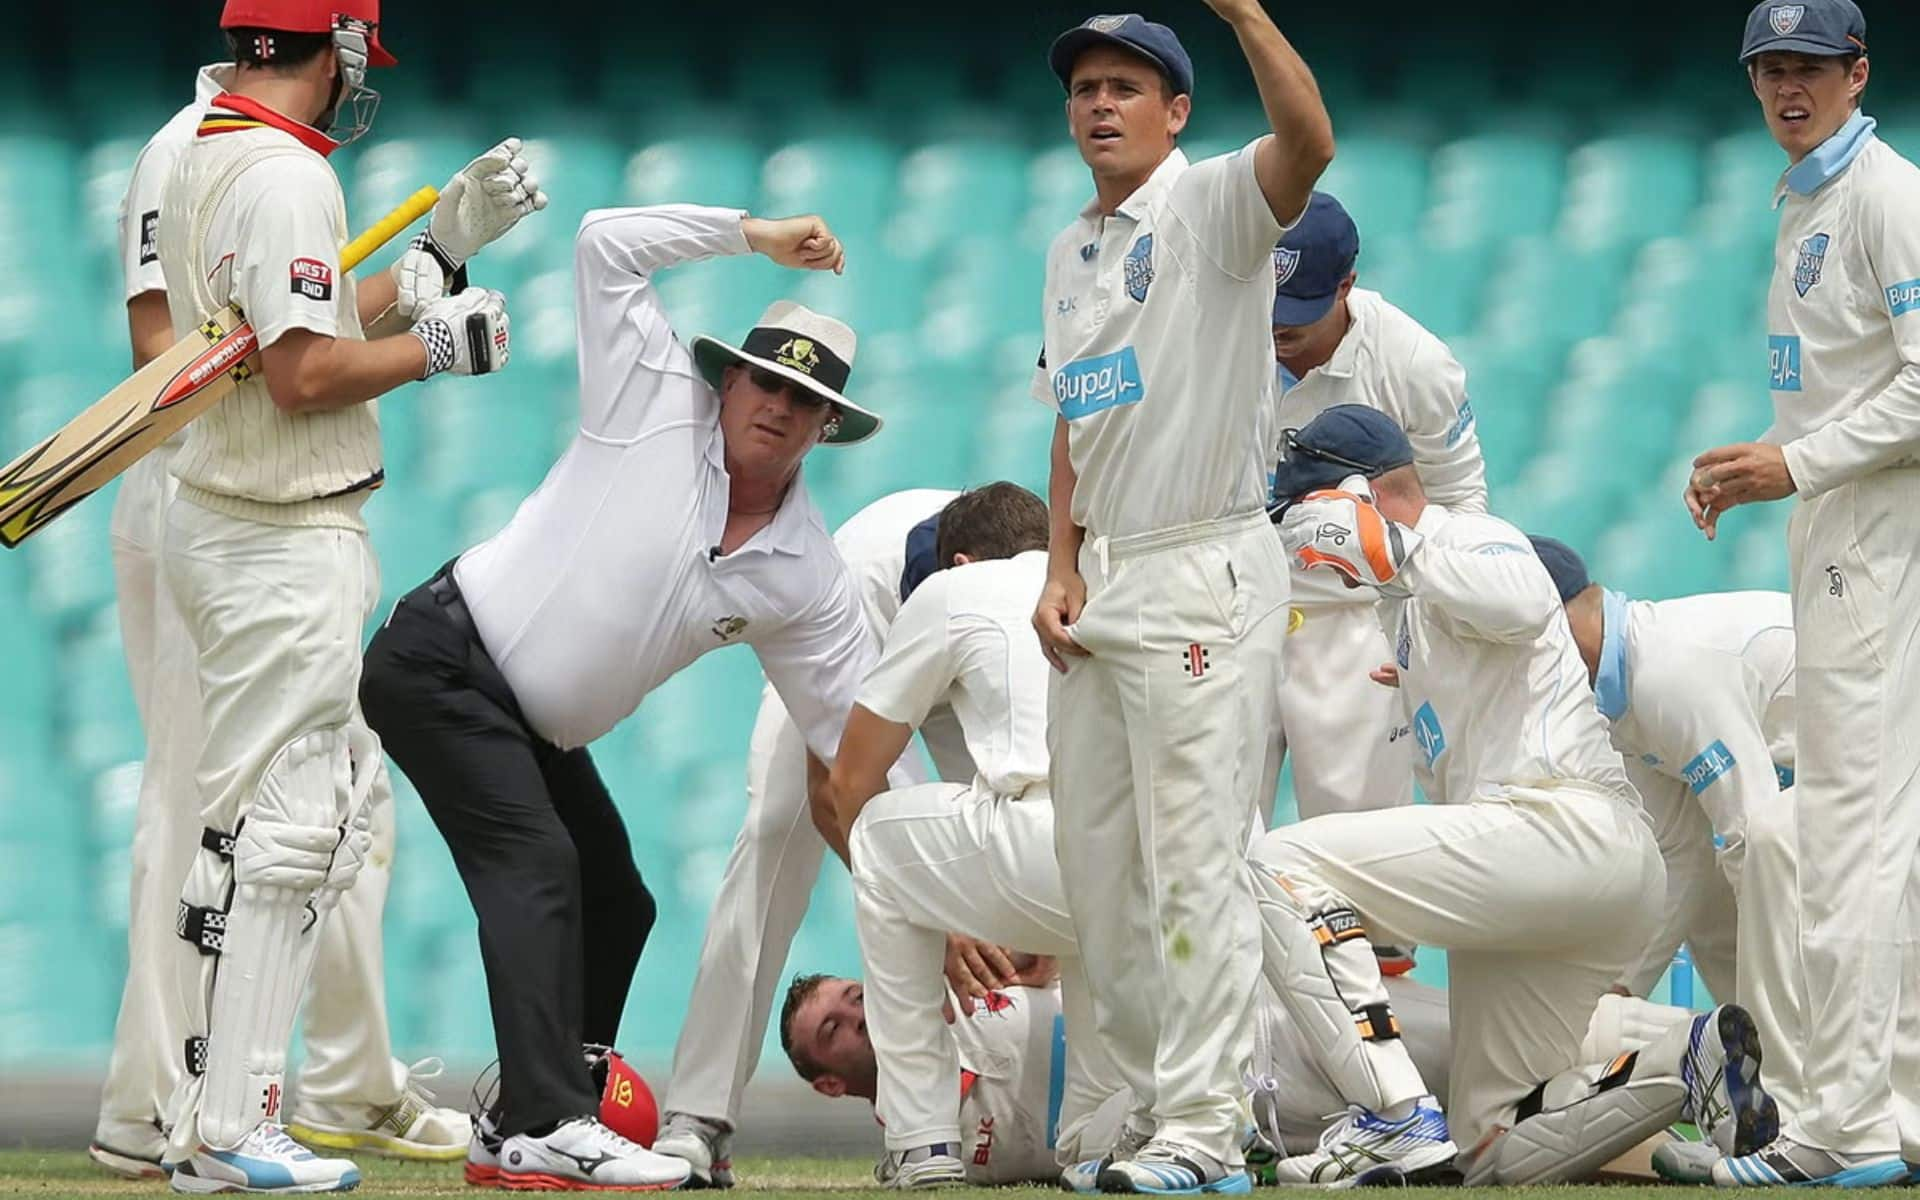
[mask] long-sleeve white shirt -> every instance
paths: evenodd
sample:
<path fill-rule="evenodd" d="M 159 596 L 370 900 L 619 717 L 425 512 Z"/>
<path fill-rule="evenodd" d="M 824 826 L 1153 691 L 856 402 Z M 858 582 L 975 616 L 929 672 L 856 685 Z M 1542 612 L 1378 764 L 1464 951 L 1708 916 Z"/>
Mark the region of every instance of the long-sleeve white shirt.
<path fill-rule="evenodd" d="M 770 524 L 729 555 L 717 555 L 730 503 L 718 398 L 670 327 L 650 275 L 658 269 L 720 255 L 748 253 L 740 210 L 665 205 L 589 212 L 580 225 L 575 257 L 581 422 L 569 448 L 502 531 L 462 556 L 455 573 L 482 639 L 535 731 L 564 749 L 590 743 L 632 712 L 652 690 L 706 652 L 734 643 L 749 644 L 814 754 L 831 761 L 861 678 L 875 656 L 853 580 L 798 476 Z"/>
<path fill-rule="evenodd" d="M 1590 696 L 1586 672 L 1552 581 L 1522 532 L 1488 514 L 1455 514 L 1430 502 L 1414 528 L 1424 539 L 1400 575 L 1410 597 L 1382 599 L 1379 609 L 1399 673 L 1401 695 L 1411 723 L 1416 771 L 1434 803 L 1465 803 L 1515 787 L 1546 788 L 1577 781 L 1631 798 L 1633 793 L 1605 723 Z"/>
<path fill-rule="evenodd" d="M 1775 193 L 1781 212 L 1768 305 L 1770 382 L 1775 420 L 1767 439 L 1782 445 L 1788 469 L 1801 498 L 1814 496 L 1888 465 L 1912 462 L 1920 455 L 1920 169 L 1873 135 L 1873 120 L 1857 114 L 1831 139 L 1784 175 Z"/>
<path fill-rule="evenodd" d="M 1275 364 L 1278 428 L 1302 429 L 1329 406 L 1360 404 L 1387 413 L 1406 433 L 1415 453 L 1414 463 L 1426 497 L 1456 513 L 1487 511 L 1485 468 L 1466 385 L 1466 373 L 1442 341 L 1375 291 L 1355 288 L 1348 297 L 1351 325 L 1330 360 L 1297 379 L 1282 365 Z M 1294 565 L 1292 602 L 1297 605 L 1365 603 L 1365 595 L 1345 588 L 1327 572 L 1304 569 Z"/>

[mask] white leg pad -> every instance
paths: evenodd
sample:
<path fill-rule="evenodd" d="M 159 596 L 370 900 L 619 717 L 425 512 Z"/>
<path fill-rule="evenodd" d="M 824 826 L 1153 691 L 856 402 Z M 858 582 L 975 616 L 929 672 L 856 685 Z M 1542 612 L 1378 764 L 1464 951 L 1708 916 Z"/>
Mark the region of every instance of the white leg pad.
<path fill-rule="evenodd" d="M 1518 1186 L 1586 1181 L 1618 1156 L 1681 1119 L 1687 1089 L 1675 1076 L 1661 1075 L 1633 1080 L 1630 1063 L 1580 1067 L 1549 1080 L 1538 1097 L 1540 1112 L 1520 1120 L 1477 1155 L 1467 1172 L 1466 1185 Z"/>
<path fill-rule="evenodd" d="M 1660 1040 L 1677 1026 L 1689 1025 L 1695 1014 L 1688 1009 L 1654 1003 L 1640 998 L 1609 993 L 1599 997 L 1581 1051 L 1581 1059 L 1590 1062 L 1602 1062 L 1623 1054 L 1644 1049 Z"/>

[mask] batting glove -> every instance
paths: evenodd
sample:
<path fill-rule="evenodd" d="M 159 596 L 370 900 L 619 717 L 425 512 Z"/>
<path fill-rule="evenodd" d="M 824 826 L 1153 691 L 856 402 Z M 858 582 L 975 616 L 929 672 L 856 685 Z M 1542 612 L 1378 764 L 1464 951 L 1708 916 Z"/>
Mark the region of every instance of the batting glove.
<path fill-rule="evenodd" d="M 1341 488 L 1311 492 L 1287 510 L 1279 526 L 1283 546 L 1302 567 L 1331 569 L 1356 586 L 1369 586 L 1388 596 L 1403 597 L 1410 593 L 1399 576 L 1422 540 L 1417 533 L 1381 516 L 1364 481 L 1355 477 Z"/>
<path fill-rule="evenodd" d="M 500 238 L 524 217 L 548 206 L 548 199 L 525 159 L 520 157 L 521 139 L 510 137 L 460 170 L 441 191 L 427 230 L 415 238 L 394 268 L 400 314 L 410 319 L 424 306 L 446 295 L 457 272 L 482 248 Z"/>
<path fill-rule="evenodd" d="M 505 368 L 510 356 L 510 324 L 504 294 L 493 289 L 472 289 L 434 301 L 423 308 L 410 332 L 421 341 L 427 352 L 427 367 L 422 379 L 447 371 L 463 375 L 481 375 Z"/>

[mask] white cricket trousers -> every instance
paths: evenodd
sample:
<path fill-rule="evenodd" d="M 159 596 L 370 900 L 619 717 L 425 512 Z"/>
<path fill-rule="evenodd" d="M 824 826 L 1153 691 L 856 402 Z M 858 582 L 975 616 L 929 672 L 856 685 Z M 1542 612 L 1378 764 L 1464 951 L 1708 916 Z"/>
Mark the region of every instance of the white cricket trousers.
<path fill-rule="evenodd" d="M 159 743 L 171 774 L 152 787 L 143 779 L 141 808 L 159 810 L 152 820 L 172 831 L 158 842 L 179 857 L 153 861 L 133 898 L 136 920 L 144 910 L 164 937 L 133 940 L 129 962 L 187 956 L 187 987 L 145 992 L 136 1003 L 166 1008 L 181 1035 L 165 1044 L 130 1045 L 123 1011 L 114 1061 L 138 1062 L 131 1100 L 119 1102 L 110 1074 L 107 1101 L 129 1107 L 156 1097 L 162 1113 L 182 1076 L 185 1030 L 205 1018 L 204 961 L 172 928 L 183 885 L 204 826 L 232 831 L 270 759 L 299 732 L 328 724 L 363 723 L 357 698 L 363 625 L 378 597 L 378 572 L 366 534 L 340 529 L 272 526 L 219 514 L 189 502 L 166 502 L 159 524 L 165 531 L 161 586 L 151 590 L 162 630 L 170 623 L 187 644 L 157 643 L 154 662 L 186 656 L 199 665 L 191 684 L 168 681 L 186 707 L 194 739 L 184 743 L 179 726 Z M 373 844 L 369 858 L 324 925 L 304 1013 L 306 1059 L 296 1085 L 295 1112 L 304 1101 L 390 1106 L 407 1086 L 408 1067 L 392 1058 L 385 995 L 382 919 L 395 847 L 391 788 L 382 769 L 370 798 Z"/>
<path fill-rule="evenodd" d="M 1327 1065 L 1348 1100 L 1374 1108 L 1412 1099 L 1425 1089 L 1399 1040 L 1361 1042 L 1315 937 L 1301 935 L 1321 915 L 1352 909 L 1372 941 L 1440 947 L 1448 951 L 1452 1053 L 1447 1113 L 1455 1143 L 1469 1149 L 1497 1125 L 1512 1125 L 1514 1107 L 1536 1086 L 1575 1066 L 1596 1002 L 1640 956 L 1659 926 L 1666 885 L 1659 852 L 1637 801 L 1583 785 L 1565 782 L 1552 790 L 1523 788 L 1457 805 L 1418 805 L 1390 812 L 1335 814 L 1275 830 L 1260 840 L 1253 861 L 1277 886 L 1263 892 L 1263 917 L 1276 927 L 1267 962 L 1271 982 L 1303 1031 L 1334 1030 L 1340 1038 Z M 1372 953 L 1346 957 L 1346 970 L 1374 973 L 1370 992 L 1380 992 Z"/>
<path fill-rule="evenodd" d="M 1396 692 L 1371 680 L 1368 672 L 1392 660 L 1392 651 L 1371 603 L 1299 606 L 1299 621 L 1285 641 L 1285 680 L 1280 689 L 1280 751 L 1293 766 L 1293 790 L 1301 820 L 1335 812 L 1369 811 L 1411 804 L 1413 768 L 1406 718 Z"/>
<path fill-rule="evenodd" d="M 1920 922 L 1920 743 L 1915 726 L 1920 696 L 1920 467 L 1887 468 L 1798 504 L 1789 524 L 1789 553 L 1796 639 L 1796 800 L 1800 857 L 1798 876 L 1799 964 L 1772 964 L 1770 969 L 1801 983 L 1805 999 L 1805 1105 L 1785 1133 L 1801 1143 L 1847 1154 L 1901 1154 L 1920 1162 L 1920 963 L 1916 962 L 1916 924 Z M 1790 899 L 1776 900 L 1783 920 Z"/>
<path fill-rule="evenodd" d="M 1090 538 L 1078 561 L 1089 597 L 1071 633 L 1088 652 L 1050 680 L 1048 735 L 1059 869 L 1091 990 L 1096 1028 L 1124 1083 L 1153 1113 L 1154 1135 L 1234 1166 L 1240 1162 L 1242 1076 L 1253 1050 L 1253 1001 L 1261 954 L 1260 929 L 1245 852 L 1249 825 L 1255 816 L 1280 686 L 1290 580 L 1283 549 L 1264 513 L 1126 539 Z"/>
<path fill-rule="evenodd" d="M 1093 1038 L 1084 976 L 1054 857 L 1054 818 L 1044 785 L 1015 798 L 982 793 L 962 784 L 930 783 L 879 794 L 865 806 L 850 835 L 856 921 L 863 962 L 866 1017 L 878 1067 L 875 1107 L 890 1151 L 959 1141 L 960 1065 L 942 1014 L 946 935 L 955 932 L 1030 953 L 1053 956 L 1059 963 L 1069 1056 L 1059 1118 L 1061 1130 L 1078 1129 L 1117 1088 L 1118 1081 Z"/>

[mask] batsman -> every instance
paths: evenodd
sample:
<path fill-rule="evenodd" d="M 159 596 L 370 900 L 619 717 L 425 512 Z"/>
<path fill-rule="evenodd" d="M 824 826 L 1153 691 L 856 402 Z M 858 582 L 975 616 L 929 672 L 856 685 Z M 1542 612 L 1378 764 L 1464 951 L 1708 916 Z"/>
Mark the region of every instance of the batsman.
<path fill-rule="evenodd" d="M 162 572 L 195 647 L 206 729 L 196 768 L 203 829 L 175 926 L 200 951 L 202 991 L 190 999 L 187 1079 L 172 1101 L 165 1164 L 179 1193 L 347 1191 L 360 1181 L 351 1162 L 319 1158 L 291 1142 L 279 1124 L 288 1040 L 322 928 L 369 853 L 369 801 L 385 787 L 379 743 L 357 710 L 360 631 L 378 595 L 377 570 L 359 510 L 384 477 L 374 397 L 442 370 L 477 375 L 506 365 L 509 329 L 503 296 L 480 289 L 442 298 L 439 287 L 473 252 L 543 203 L 536 186 L 509 152 L 485 155 L 453 181 L 429 227 L 394 271 L 356 282 L 339 261 L 349 234 L 342 192 L 327 155 L 366 131 L 379 96 L 365 86 L 368 68 L 395 64 L 378 39 L 378 0 L 227 0 L 221 20 L 236 62 L 229 89 L 213 100 L 167 182 L 156 237 L 174 334 L 185 337 L 229 303 L 246 313 L 260 343 L 259 368 L 192 425 L 173 466 L 179 493 L 167 513 Z"/>

